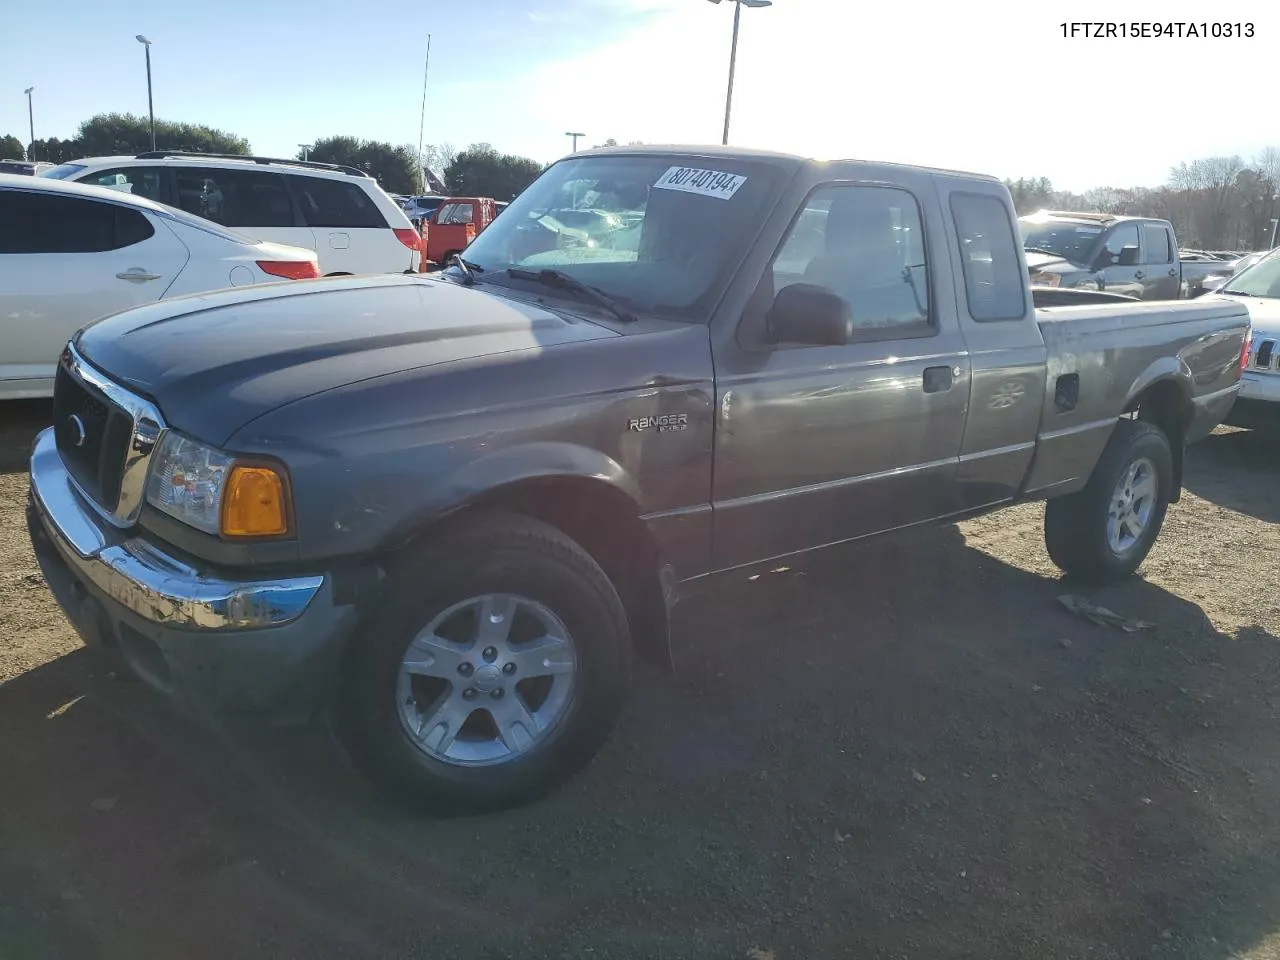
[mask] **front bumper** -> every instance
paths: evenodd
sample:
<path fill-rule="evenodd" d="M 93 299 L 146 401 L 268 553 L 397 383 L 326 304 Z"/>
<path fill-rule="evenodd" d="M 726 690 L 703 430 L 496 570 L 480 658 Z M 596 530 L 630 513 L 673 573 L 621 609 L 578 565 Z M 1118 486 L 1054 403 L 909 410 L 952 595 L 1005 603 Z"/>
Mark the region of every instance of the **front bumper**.
<path fill-rule="evenodd" d="M 1280 426 L 1280 376 L 1276 373 L 1257 373 L 1247 370 L 1241 378 L 1241 388 L 1236 402 L 1224 422 L 1230 425 L 1249 428 Z"/>
<path fill-rule="evenodd" d="M 39 434 L 31 456 L 28 525 L 33 547 L 47 583 L 67 618 L 87 645 L 104 648 L 141 679 L 188 706 L 215 711 L 311 712 L 332 690 L 343 648 L 356 622 L 355 608 L 334 603 L 332 577 L 318 575 L 261 580 L 226 577 L 192 567 L 141 538 L 119 530 L 101 518 L 76 489 L 57 452 L 52 428 Z"/>

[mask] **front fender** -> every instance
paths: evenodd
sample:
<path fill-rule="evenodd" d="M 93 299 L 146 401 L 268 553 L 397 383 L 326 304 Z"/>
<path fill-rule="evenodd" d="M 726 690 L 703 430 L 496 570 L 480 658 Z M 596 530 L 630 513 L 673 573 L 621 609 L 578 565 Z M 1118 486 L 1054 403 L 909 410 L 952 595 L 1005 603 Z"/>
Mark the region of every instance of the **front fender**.
<path fill-rule="evenodd" d="M 603 452 L 568 442 L 544 441 L 504 448 L 468 461 L 422 490 L 418 502 L 409 505 L 404 520 L 380 548 L 395 549 L 412 540 L 422 529 L 493 491 L 529 480 L 572 477 L 603 483 L 626 496 L 640 514 L 641 492 L 635 479 L 615 460 Z"/>

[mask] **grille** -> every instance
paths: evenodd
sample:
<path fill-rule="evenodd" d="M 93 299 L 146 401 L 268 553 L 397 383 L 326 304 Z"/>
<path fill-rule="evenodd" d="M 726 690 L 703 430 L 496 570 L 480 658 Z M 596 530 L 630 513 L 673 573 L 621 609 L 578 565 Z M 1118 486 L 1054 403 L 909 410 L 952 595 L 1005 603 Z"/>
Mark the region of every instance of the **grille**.
<path fill-rule="evenodd" d="M 1273 361 L 1273 356 L 1277 342 L 1274 340 L 1265 340 L 1260 345 L 1255 355 L 1254 366 L 1259 369 L 1270 369 Z"/>
<path fill-rule="evenodd" d="M 64 364 L 59 364 L 55 378 L 54 411 L 55 440 L 63 463 L 85 492 L 106 509 L 113 509 L 119 499 L 124 463 L 133 426 L 131 415 L 73 376 Z M 74 417 L 83 425 L 83 441 L 78 443 L 82 435 Z"/>

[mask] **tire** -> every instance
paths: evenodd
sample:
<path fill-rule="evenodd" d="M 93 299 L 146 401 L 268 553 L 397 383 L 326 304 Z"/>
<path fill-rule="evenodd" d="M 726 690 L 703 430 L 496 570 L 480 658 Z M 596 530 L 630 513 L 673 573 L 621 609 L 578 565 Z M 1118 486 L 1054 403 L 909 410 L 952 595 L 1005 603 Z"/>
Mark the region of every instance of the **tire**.
<path fill-rule="evenodd" d="M 441 815 L 497 811 L 536 800 L 575 773 L 592 758 L 610 735 L 629 686 L 632 650 L 625 611 L 613 584 L 586 551 L 553 527 L 522 515 L 494 513 L 468 521 L 391 572 L 388 602 L 353 642 L 353 660 L 339 710 L 339 728 L 355 762 L 429 812 Z M 534 655 L 519 641 L 540 634 L 550 637 L 563 629 L 567 645 L 550 644 Z M 446 641 L 424 644 L 418 633 L 429 626 Z M 486 637 L 478 632 L 489 622 L 501 625 Z"/>
<path fill-rule="evenodd" d="M 1067 574 L 1084 582 L 1099 585 L 1114 584 L 1131 576 L 1145 560 L 1162 527 L 1172 489 L 1172 453 L 1166 434 L 1148 422 L 1127 419 L 1119 421 L 1085 488 L 1081 492 L 1047 501 L 1045 513 L 1045 543 L 1052 561 Z M 1134 490 L 1147 486 L 1143 476 L 1148 472 L 1154 489 L 1144 511 L 1144 497 L 1123 500 L 1134 508 L 1121 514 L 1131 519 L 1112 530 L 1110 514 L 1114 499 L 1122 496 L 1122 482 L 1128 477 Z M 1140 520 L 1140 533 L 1134 530 Z"/>

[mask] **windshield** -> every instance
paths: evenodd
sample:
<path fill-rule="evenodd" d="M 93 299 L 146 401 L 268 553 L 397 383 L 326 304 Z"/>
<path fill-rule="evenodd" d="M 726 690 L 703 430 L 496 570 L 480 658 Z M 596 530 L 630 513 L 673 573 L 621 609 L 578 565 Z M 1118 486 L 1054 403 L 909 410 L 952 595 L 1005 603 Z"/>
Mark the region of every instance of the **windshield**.
<path fill-rule="evenodd" d="M 36 175 L 56 179 L 67 179 L 80 171 L 85 170 L 87 165 L 71 163 L 65 163 L 41 171 Z"/>
<path fill-rule="evenodd" d="M 1089 252 L 1104 229 L 1096 225 L 1057 220 L 1031 220 L 1019 219 L 1019 227 L 1023 240 L 1023 248 L 1033 248 L 1055 254 L 1075 263 L 1087 263 Z"/>
<path fill-rule="evenodd" d="M 1220 292 L 1232 292 L 1266 298 L 1280 298 L 1280 249 L 1265 256 L 1230 279 Z"/>
<path fill-rule="evenodd" d="M 607 156 L 565 160 L 553 166 L 509 204 L 509 208 L 468 246 L 465 256 L 485 281 L 517 285 L 505 272 L 509 269 L 560 271 L 637 311 L 704 323 L 732 268 L 746 252 L 776 195 L 777 166 L 724 158 L 682 163 L 683 158 Z"/>

